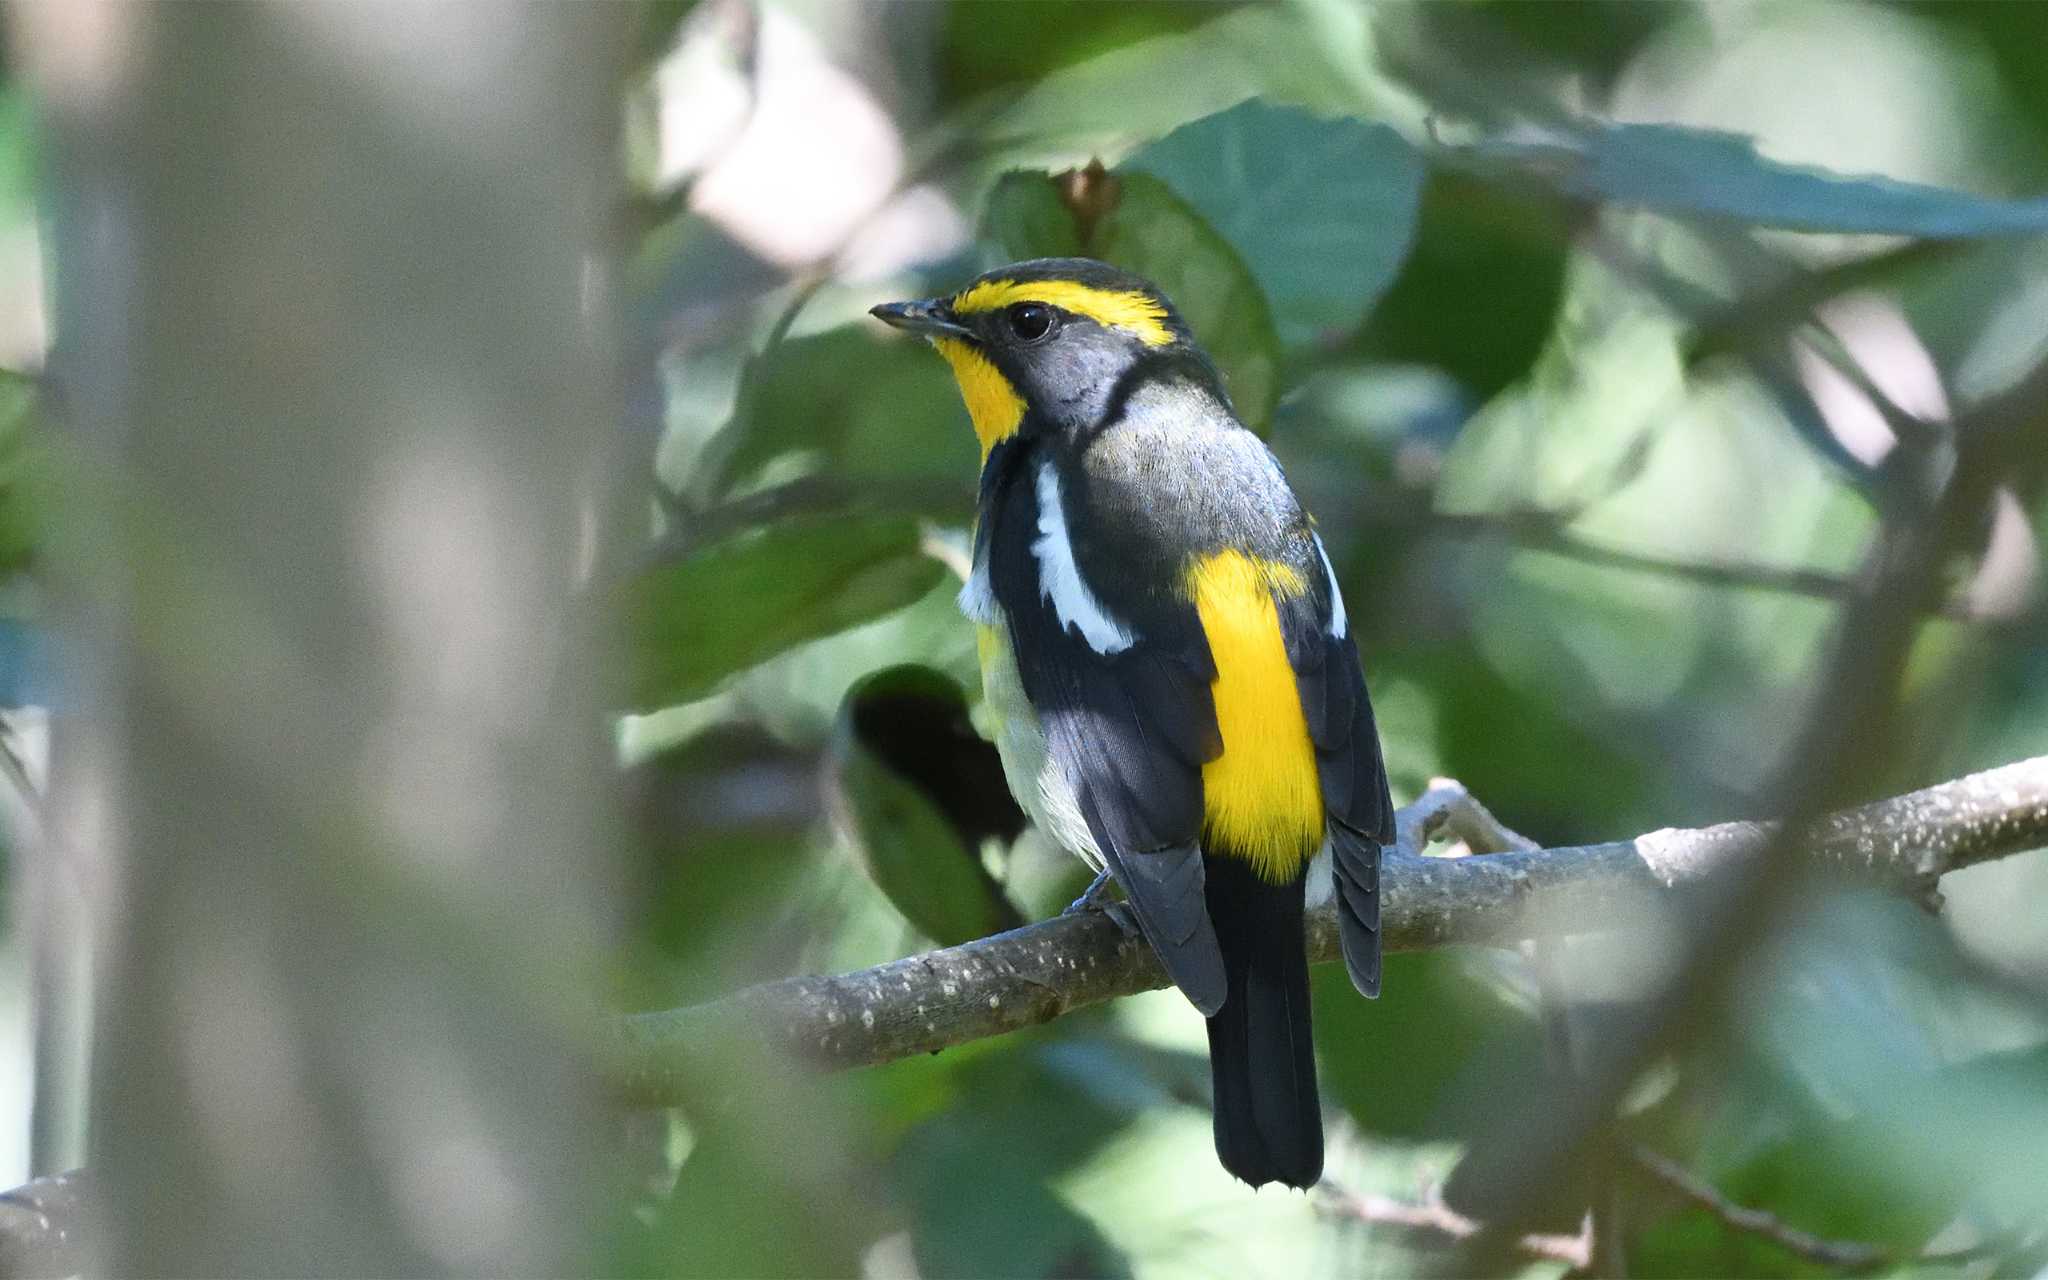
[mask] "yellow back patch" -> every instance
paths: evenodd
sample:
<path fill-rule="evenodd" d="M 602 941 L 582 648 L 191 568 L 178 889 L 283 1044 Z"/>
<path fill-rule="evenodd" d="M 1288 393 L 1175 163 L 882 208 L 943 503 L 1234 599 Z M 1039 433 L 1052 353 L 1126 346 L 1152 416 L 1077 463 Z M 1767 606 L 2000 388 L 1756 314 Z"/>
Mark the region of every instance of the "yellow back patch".
<path fill-rule="evenodd" d="M 1226 550 L 1192 563 L 1185 586 L 1195 605 L 1218 671 L 1211 690 L 1223 745 L 1223 753 L 1203 766 L 1205 850 L 1213 855 L 1245 858 L 1261 878 L 1278 884 L 1295 878 L 1322 844 L 1325 817 L 1318 773 L 1296 679 L 1286 653 L 1274 599 L 1298 596 L 1307 588 L 1300 574 L 1288 566 Z"/>
<path fill-rule="evenodd" d="M 1008 380 L 974 345 L 956 338 L 936 338 L 933 344 L 952 369 L 980 444 L 984 463 L 993 447 L 1017 431 L 1026 409 L 1025 402 Z"/>
<path fill-rule="evenodd" d="M 1041 302 L 1093 320 L 1102 325 L 1131 332 L 1148 346 L 1164 346 L 1174 339 L 1166 323 L 1167 312 L 1159 302 L 1143 292 L 1099 289 L 1073 281 L 1054 280 L 1027 282 L 994 279 L 973 286 L 952 299 L 951 308 L 959 316 L 996 310 L 1023 301 Z"/>

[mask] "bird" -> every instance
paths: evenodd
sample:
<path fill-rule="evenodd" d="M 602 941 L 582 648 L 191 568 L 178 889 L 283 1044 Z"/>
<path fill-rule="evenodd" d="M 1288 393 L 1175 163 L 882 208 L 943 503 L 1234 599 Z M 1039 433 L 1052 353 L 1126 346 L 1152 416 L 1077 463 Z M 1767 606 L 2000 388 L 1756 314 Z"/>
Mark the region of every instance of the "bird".
<path fill-rule="evenodd" d="M 971 568 L 958 602 L 975 629 L 985 692 L 1009 789 L 1036 824 L 1098 872 L 1077 908 L 1102 905 L 1111 879 L 1170 979 L 1208 1022 L 1215 1144 L 1221 1166 L 1246 1184 L 1309 1188 L 1322 1176 L 1324 1143 L 1313 1046 L 1303 918 L 1313 869 L 1326 864 L 1348 976 L 1364 996 L 1377 996 L 1381 975 L 1379 872 L 1382 848 L 1395 834 L 1385 766 L 1348 615 L 1327 549 L 1271 451 L 1235 412 L 1224 378 L 1168 298 L 1149 281 L 1091 258 L 1025 260 L 985 273 L 950 295 L 874 306 L 873 317 L 929 340 L 952 370 L 981 450 Z"/>

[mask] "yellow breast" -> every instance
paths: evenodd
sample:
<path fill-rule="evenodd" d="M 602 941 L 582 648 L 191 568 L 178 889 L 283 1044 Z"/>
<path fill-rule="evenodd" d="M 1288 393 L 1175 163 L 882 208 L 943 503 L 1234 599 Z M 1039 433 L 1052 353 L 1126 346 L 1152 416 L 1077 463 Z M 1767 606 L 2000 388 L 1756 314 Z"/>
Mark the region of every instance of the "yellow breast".
<path fill-rule="evenodd" d="M 1275 599 L 1299 596 L 1306 588 L 1298 571 L 1228 549 L 1193 563 L 1185 587 L 1196 607 L 1218 671 L 1211 690 L 1224 750 L 1203 767 L 1205 815 L 1204 849 L 1213 856 L 1241 857 L 1251 862 L 1260 877 L 1277 883 L 1293 879 L 1322 843 L 1325 818 L 1314 754 L 1295 676 L 1285 650 Z"/>

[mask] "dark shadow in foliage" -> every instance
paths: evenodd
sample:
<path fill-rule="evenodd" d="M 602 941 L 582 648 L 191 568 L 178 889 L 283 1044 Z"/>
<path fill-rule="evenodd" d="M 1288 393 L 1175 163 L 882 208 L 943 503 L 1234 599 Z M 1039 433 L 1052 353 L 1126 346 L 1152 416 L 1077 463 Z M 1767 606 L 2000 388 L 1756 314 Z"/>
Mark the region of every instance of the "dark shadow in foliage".
<path fill-rule="evenodd" d="M 875 672 L 854 685 L 842 704 L 829 755 L 827 785 L 835 821 L 875 883 L 914 927 L 937 943 L 952 945 L 1020 926 L 1024 920 L 981 861 L 984 840 L 1013 841 L 1025 827 L 1025 816 L 1009 792 L 998 753 L 972 726 L 965 695 L 955 680 L 931 668 L 909 663 Z"/>
<path fill-rule="evenodd" d="M 1472 178 L 1434 169 L 1424 186 L 1414 245 L 1407 261 L 1355 342 L 1353 350 L 1377 359 L 1423 364 L 1444 370 L 1460 381 L 1476 402 L 1483 401 L 1525 375 L 1548 339 L 1561 297 L 1566 253 L 1572 228 L 1562 206 L 1531 202 Z"/>

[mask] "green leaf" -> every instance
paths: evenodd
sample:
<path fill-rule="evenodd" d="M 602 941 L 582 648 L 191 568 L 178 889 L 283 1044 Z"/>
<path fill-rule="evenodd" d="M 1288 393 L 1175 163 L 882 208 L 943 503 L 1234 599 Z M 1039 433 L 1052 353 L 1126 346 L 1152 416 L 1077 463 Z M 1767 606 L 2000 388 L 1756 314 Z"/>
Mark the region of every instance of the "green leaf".
<path fill-rule="evenodd" d="M 1897 1073 L 1888 1103 L 1847 1119 L 1803 1124 L 1757 1155 L 1707 1178 L 1734 1203 L 1767 1211 L 1791 1226 L 1820 1235 L 1908 1251 L 1920 1248 L 1960 1212 L 1968 1210 L 1990 1222 L 2017 1221 L 2039 1210 L 2048 1149 L 2048 1045 L 1983 1056 L 1940 1071 Z M 1632 1268 L 1642 1275 L 1818 1276 L 1838 1273 L 1799 1261 L 1777 1246 L 1688 1210 L 1645 1229 L 1631 1251 Z"/>
<path fill-rule="evenodd" d="M 1143 1052 L 1102 1040 L 1090 1076 L 1106 1088 L 1085 1089 L 1063 1069 L 1062 1055 L 1050 1049 L 989 1053 L 961 1071 L 959 1103 L 912 1130 L 896 1153 L 893 1162 L 910 1201 L 919 1272 L 934 1276 L 1128 1275 L 1128 1263 L 1093 1224 L 1052 1192 L 1048 1184 L 1111 1143 L 1139 1112 L 1123 1098 L 1108 1096 L 1118 1083 L 1142 1077 L 1149 1069 Z"/>
<path fill-rule="evenodd" d="M 720 680 L 798 644 L 857 625 L 913 602 L 935 584 L 944 569 L 920 551 L 918 524 L 909 518 L 871 516 L 830 519 L 804 517 L 698 549 L 683 559 L 647 570 L 628 586 L 625 603 L 632 652 L 630 695 L 636 708 L 656 707 L 692 700 L 711 692 Z"/>
<path fill-rule="evenodd" d="M 1067 257 L 1084 255 L 1085 246 L 1072 213 L 1053 184 L 1042 172 L 1015 171 L 1002 176 L 993 187 L 983 214 L 982 238 L 1001 252 L 1008 262 L 1040 257 Z"/>
<path fill-rule="evenodd" d="M 783 343 L 750 367 L 733 423 L 721 479 L 727 485 L 742 483 L 776 460 L 794 457 L 799 469 L 845 480 L 923 481 L 958 489 L 959 501 L 951 509 L 920 502 L 920 510 L 937 518 L 965 519 L 971 508 L 971 481 L 976 472 L 976 446 L 956 389 L 944 363 L 923 343 L 881 333 L 881 326 L 869 322 Z"/>
<path fill-rule="evenodd" d="M 1266 433 L 1278 398 L 1280 349 L 1268 303 L 1252 274 L 1233 248 L 1163 181 L 1145 172 L 1120 175 L 1121 193 L 1115 208 L 1098 224 L 1091 246 L 1094 256 L 1145 277 L 1166 291 L 1198 340 L 1220 367 L 1241 419 L 1256 432 Z"/>
<path fill-rule="evenodd" d="M 818 850 L 809 836 L 821 814 L 818 793 L 806 783 L 817 774 L 816 753 L 779 740 L 755 725 L 725 720 L 626 770 L 623 790 L 630 799 L 638 867 L 632 896 L 635 944 L 615 990 L 618 1001 L 628 1009 L 657 1009 L 713 999 L 744 983 L 782 977 L 801 967 L 805 931 L 792 925 L 789 903 L 804 886 L 817 880 Z M 747 804 L 720 803 L 722 797 L 754 796 Z"/>
<path fill-rule="evenodd" d="M 910 923 L 934 942 L 951 946 L 1020 926 L 1023 919 L 981 862 L 983 837 L 1015 838 L 1025 819 L 1009 795 L 997 749 L 974 732 L 961 686 L 929 666 L 903 665 L 869 674 L 847 694 L 832 736 L 828 777 L 836 824 L 871 878 Z"/>
<path fill-rule="evenodd" d="M 1758 153 L 1753 139 L 1739 134 L 1661 124 L 1587 125 L 1569 136 L 1542 143 L 1496 142 L 1438 149 L 1431 158 L 1486 177 L 1536 182 L 1572 197 L 1808 232 L 1897 235 L 1941 239 L 2030 234 L 2048 230 L 2048 198 L 2002 200 L 1875 175 L 1848 175 L 1768 160 Z"/>
<path fill-rule="evenodd" d="M 1393 128 L 1352 119 L 1324 119 L 1296 109 L 1253 100 L 1187 125 L 1136 153 L 1122 168 L 1151 173 L 1166 181 L 1237 250 L 1273 305 L 1281 338 L 1291 344 L 1356 327 L 1396 273 L 1412 242 L 1425 169 L 1415 149 Z"/>
<path fill-rule="evenodd" d="M 1257 4 L 1226 11 L 1195 29 L 1128 44 L 1053 73 L 999 104 L 971 104 L 959 117 L 976 138 L 975 165 L 986 178 L 1019 167 L 1065 168 L 1099 157 L 1110 162 L 1184 124 L 1257 96 L 1332 113 L 1356 112 L 1421 126 L 1422 111 L 1410 96 L 1389 86 L 1373 64 L 1372 33 L 1363 13 L 1353 4 Z"/>
<path fill-rule="evenodd" d="M 958 102 L 984 94 L 992 87 L 1029 84 L 1075 64 L 1154 37 L 1186 32 L 1217 16 L 1213 0 L 1155 0 L 1139 5 L 1113 5 L 1094 0 L 1036 0 L 1030 4 L 981 4 L 944 6 L 939 35 L 940 87 L 947 101 Z"/>
<path fill-rule="evenodd" d="M 1380 299 L 1355 349 L 1377 360 L 1419 363 L 1438 367 L 1460 380 L 1477 398 L 1489 397 L 1528 372 L 1550 335 L 1562 292 L 1570 228 L 1559 210 L 1454 171 L 1432 171 L 1423 189 L 1416 236 L 1399 274 Z"/>
<path fill-rule="evenodd" d="M 37 401 L 32 380 L 11 374 L 0 378 L 0 577 L 29 569 L 36 550 L 42 511 L 40 490 L 40 451 L 36 448 L 34 419 Z"/>
<path fill-rule="evenodd" d="M 1540 1071 L 1542 1037 L 1531 1022 L 1491 996 L 1456 953 L 1388 954 L 1381 998 L 1369 1002 L 1358 996 L 1341 966 L 1323 966 L 1312 973 L 1313 1017 L 1323 1062 L 1321 1076 L 1325 1093 L 1374 1137 L 1419 1140 L 1471 1136 L 1461 1131 L 1468 1119 L 1453 1104 L 1469 1095 L 1471 1062 L 1490 1062 L 1505 1076 L 1509 1065 Z"/>

